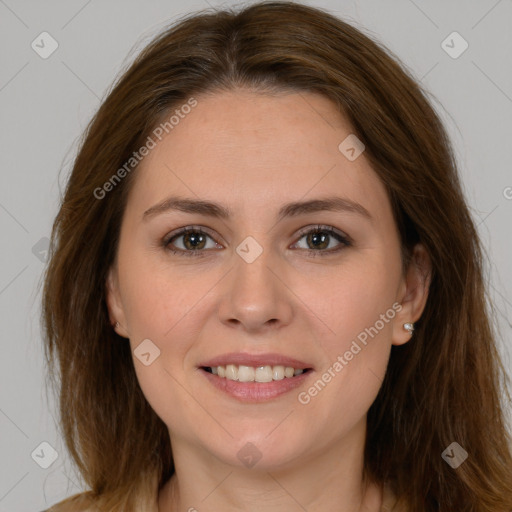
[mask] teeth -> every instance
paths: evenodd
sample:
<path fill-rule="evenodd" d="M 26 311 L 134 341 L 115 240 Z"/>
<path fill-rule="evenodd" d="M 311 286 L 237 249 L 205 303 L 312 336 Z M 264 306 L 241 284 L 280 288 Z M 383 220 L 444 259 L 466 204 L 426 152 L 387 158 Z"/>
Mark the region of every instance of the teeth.
<path fill-rule="evenodd" d="M 255 370 L 253 367 L 243 366 L 239 366 L 238 369 L 238 380 L 241 382 L 250 382 L 255 380 Z"/>
<path fill-rule="evenodd" d="M 273 369 L 272 367 L 267 365 L 268 366 L 264 366 L 256 368 L 254 375 L 255 375 L 254 380 L 257 382 L 271 382 L 273 379 Z"/>
<path fill-rule="evenodd" d="M 284 378 L 285 374 L 285 370 L 284 366 L 274 366 L 272 376 L 273 380 L 281 380 Z"/>
<path fill-rule="evenodd" d="M 281 365 L 253 367 L 241 365 L 229 364 L 225 366 L 212 367 L 211 370 L 213 374 L 219 377 L 242 382 L 258 382 L 262 383 L 269 382 L 273 380 L 280 380 L 302 374 L 305 370 L 301 369 L 295 369 L 291 367 L 286 367 Z"/>
<path fill-rule="evenodd" d="M 238 380 L 238 367 L 232 364 L 230 364 L 226 366 L 225 378 L 232 380 Z"/>

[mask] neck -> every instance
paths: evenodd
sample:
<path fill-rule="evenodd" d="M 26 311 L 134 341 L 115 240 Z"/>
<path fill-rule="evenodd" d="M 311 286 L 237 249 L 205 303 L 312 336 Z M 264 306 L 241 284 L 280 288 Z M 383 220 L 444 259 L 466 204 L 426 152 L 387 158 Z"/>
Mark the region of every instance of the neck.
<path fill-rule="evenodd" d="M 176 472 L 160 491 L 158 512 L 212 512 L 220 510 L 224 512 L 237 512 L 241 510 L 264 512 L 280 512 L 284 510 L 306 510 L 310 512 L 379 512 L 382 502 L 382 489 L 378 484 L 365 480 L 363 472 L 363 458 L 366 429 L 355 427 L 350 434 L 334 443 L 324 447 L 321 452 L 305 453 L 287 464 L 259 469 L 258 464 L 250 469 L 225 463 L 195 446 L 182 440 L 173 444 L 173 453 Z"/>

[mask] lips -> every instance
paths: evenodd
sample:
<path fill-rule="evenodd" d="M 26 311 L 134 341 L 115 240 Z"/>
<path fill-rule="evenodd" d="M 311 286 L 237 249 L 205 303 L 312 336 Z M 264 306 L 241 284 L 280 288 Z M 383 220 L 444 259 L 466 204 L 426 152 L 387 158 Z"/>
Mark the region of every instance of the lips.
<path fill-rule="evenodd" d="M 258 354 L 240 353 L 227 353 L 205 361 L 198 365 L 198 367 L 212 367 L 225 366 L 229 364 L 248 366 L 252 367 L 269 366 L 274 366 L 281 365 L 287 367 L 291 367 L 295 369 L 314 369 L 313 365 L 294 358 L 275 353 Z"/>

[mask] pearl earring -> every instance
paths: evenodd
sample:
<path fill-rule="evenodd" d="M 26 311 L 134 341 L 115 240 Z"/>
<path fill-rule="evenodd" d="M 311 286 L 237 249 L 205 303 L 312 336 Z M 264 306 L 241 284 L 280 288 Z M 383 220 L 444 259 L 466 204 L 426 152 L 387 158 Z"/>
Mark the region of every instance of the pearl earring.
<path fill-rule="evenodd" d="M 403 325 L 404 329 L 406 329 L 412 336 L 412 334 L 414 330 L 414 324 L 412 323 L 404 323 Z"/>

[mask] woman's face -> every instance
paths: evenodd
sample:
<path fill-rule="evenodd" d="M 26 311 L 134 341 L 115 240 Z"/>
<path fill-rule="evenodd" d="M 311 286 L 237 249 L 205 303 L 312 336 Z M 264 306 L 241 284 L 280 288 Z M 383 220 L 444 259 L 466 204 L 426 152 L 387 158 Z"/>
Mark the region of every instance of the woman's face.
<path fill-rule="evenodd" d="M 383 381 L 391 345 L 406 343 L 411 337 L 402 324 L 419 318 L 426 297 L 413 272 L 402 276 L 399 240 L 386 190 L 351 137 L 352 130 L 326 98 L 313 93 L 266 95 L 241 90 L 197 97 L 197 105 L 148 153 L 137 170 L 123 220 L 116 264 L 109 277 L 108 305 L 112 320 L 121 323 L 117 331 L 129 339 L 139 383 L 149 403 L 168 427 L 174 450 L 183 447 L 232 465 L 249 467 L 256 460 L 260 468 L 284 467 L 363 437 L 367 413 Z M 215 203 L 218 207 L 181 209 L 157 207 L 170 198 Z M 240 382 L 207 372 L 203 366 L 227 366 L 229 375 L 272 382 Z M 283 378 L 286 367 L 310 369 L 301 375 Z M 314 201 L 330 200 L 339 207 L 328 209 Z M 190 226 L 202 230 L 183 235 L 178 232 Z M 227 209 L 229 216 L 212 215 Z"/>

